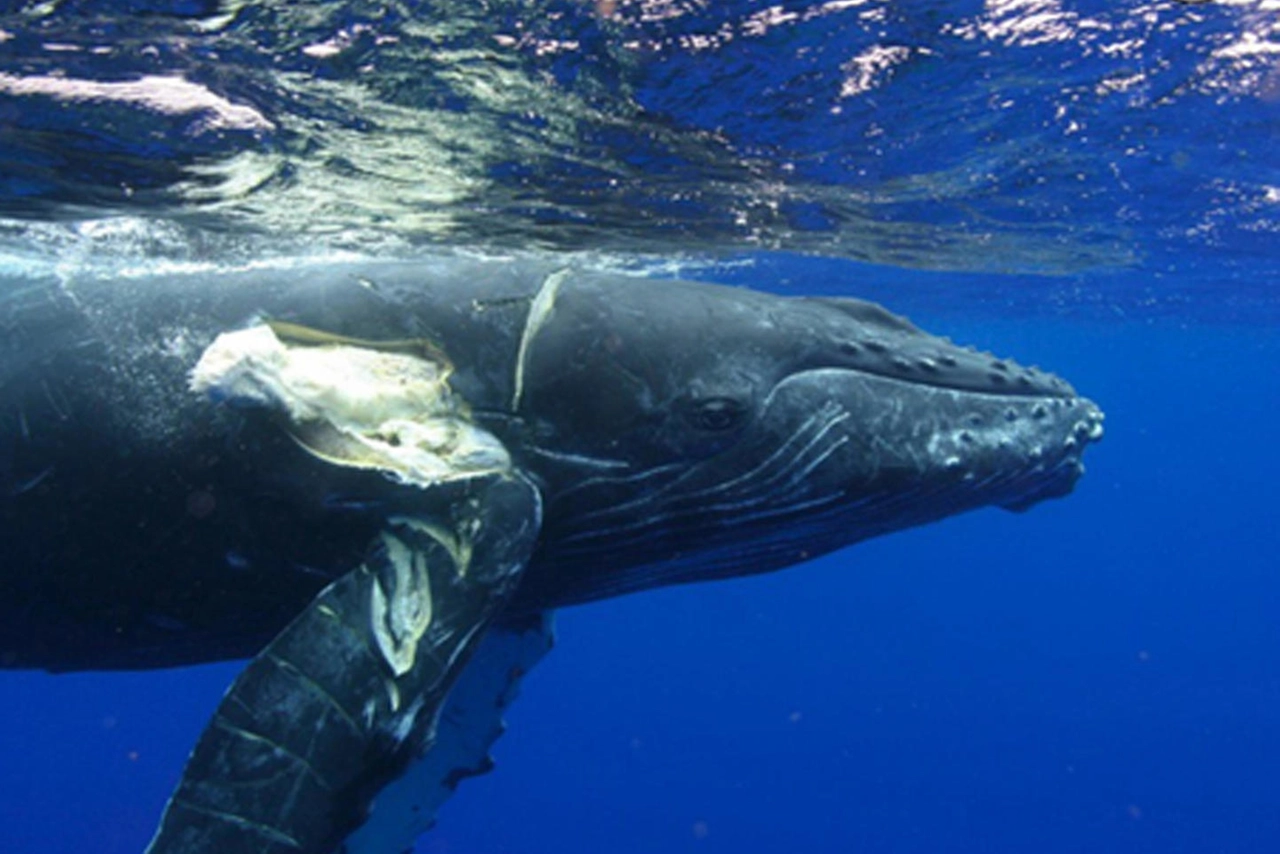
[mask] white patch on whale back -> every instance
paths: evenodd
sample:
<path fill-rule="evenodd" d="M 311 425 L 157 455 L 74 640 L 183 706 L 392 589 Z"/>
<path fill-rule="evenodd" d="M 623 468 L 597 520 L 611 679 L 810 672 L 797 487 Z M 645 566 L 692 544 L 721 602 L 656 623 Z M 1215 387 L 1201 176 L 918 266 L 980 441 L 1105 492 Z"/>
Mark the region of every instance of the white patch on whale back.
<path fill-rule="evenodd" d="M 343 343 L 294 345 L 280 340 L 270 326 L 262 325 L 222 334 L 205 350 L 191 374 L 190 389 L 216 400 L 282 411 L 294 425 L 297 439 L 316 455 L 336 465 L 379 470 L 398 482 L 419 487 L 511 470 L 510 456 L 495 437 L 470 422 L 464 407 L 448 385 L 449 366 L 420 356 Z"/>
<path fill-rule="evenodd" d="M 568 269 L 562 269 L 547 276 L 531 304 L 519 345 L 514 378 L 514 387 L 512 401 L 512 412 L 518 412 L 523 395 L 524 377 L 527 357 L 533 340 L 551 315 L 560 286 L 570 273 Z"/>

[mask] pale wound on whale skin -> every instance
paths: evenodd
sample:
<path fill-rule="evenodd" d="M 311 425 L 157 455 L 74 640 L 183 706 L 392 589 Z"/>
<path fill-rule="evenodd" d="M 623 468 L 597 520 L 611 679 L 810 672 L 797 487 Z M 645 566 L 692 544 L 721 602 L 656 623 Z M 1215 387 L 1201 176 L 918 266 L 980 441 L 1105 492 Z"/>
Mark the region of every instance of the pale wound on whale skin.
<path fill-rule="evenodd" d="M 413 666 L 419 641 L 431 623 L 433 607 L 431 588 L 426 556 L 423 551 L 413 549 L 398 537 L 383 531 L 381 538 L 387 559 L 382 572 L 376 573 L 370 599 L 371 625 L 379 650 L 396 677 L 404 676 Z"/>
<path fill-rule="evenodd" d="M 511 406 L 512 412 L 519 412 L 522 400 L 524 385 L 524 376 L 529 353 L 532 343 L 553 312 L 561 284 L 570 276 L 570 270 L 558 270 L 547 277 L 543 282 L 532 302 L 519 343 L 513 383 L 513 392 Z"/>
<path fill-rule="evenodd" d="M 445 550 L 453 565 L 459 578 L 465 577 L 472 558 L 471 540 L 479 534 L 480 528 L 478 523 L 468 523 L 465 537 L 460 537 L 444 527 L 419 518 L 403 515 L 390 517 L 388 523 L 404 531 L 406 535 L 410 534 L 428 537 Z"/>
<path fill-rule="evenodd" d="M 512 463 L 505 449 L 492 435 L 471 423 L 466 405 L 449 387 L 450 365 L 439 351 L 425 345 L 414 350 L 401 341 L 384 346 L 289 325 L 281 326 L 283 339 L 271 324 L 221 334 L 205 351 L 191 374 L 190 389 L 215 399 L 276 410 L 288 417 L 293 437 L 312 454 L 334 465 L 380 471 L 400 483 L 420 487 L 509 471 Z"/>

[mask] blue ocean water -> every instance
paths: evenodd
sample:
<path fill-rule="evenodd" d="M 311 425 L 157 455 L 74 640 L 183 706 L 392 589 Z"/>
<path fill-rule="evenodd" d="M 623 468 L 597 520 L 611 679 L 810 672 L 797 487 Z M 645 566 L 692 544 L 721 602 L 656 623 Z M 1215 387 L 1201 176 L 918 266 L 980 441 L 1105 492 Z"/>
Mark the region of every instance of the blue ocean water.
<path fill-rule="evenodd" d="M 442 245 L 584 253 L 635 265 L 790 293 L 840 293 L 876 298 L 930 330 L 1060 372 L 1107 410 L 1107 430 L 1074 494 L 1019 515 L 990 509 L 872 542 L 775 575 L 657 591 L 560 612 L 557 649 L 526 680 L 490 775 L 464 783 L 418 852 L 866 852 L 1248 854 L 1280 848 L 1280 593 L 1275 402 L 1280 399 L 1280 242 L 1280 10 L 1273 1 L 1212 3 L 966 2 L 725 3 L 315 4 L 304 17 L 292 3 L 85 2 L 10 4 L 0 19 L 0 166 L 5 286 L 38 269 L 229 263 L 323 251 L 402 254 Z M 143 848 L 189 749 L 238 665 L 228 662 L 175 671 L 72 674 L 0 672 L 0 852 L 131 854 Z"/>

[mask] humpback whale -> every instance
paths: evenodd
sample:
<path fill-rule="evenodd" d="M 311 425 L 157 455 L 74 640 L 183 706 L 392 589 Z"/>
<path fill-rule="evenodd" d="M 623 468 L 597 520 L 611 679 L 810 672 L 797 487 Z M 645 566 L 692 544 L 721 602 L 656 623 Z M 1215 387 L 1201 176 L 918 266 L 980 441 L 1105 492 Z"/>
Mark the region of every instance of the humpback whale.
<path fill-rule="evenodd" d="M 432 258 L 79 279 L 34 279 L 0 297 L 0 664 L 58 670 L 162 667 L 236 657 L 251 659 L 220 702 L 193 751 L 148 850 L 152 854 L 391 854 L 408 849 L 462 779 L 483 772 L 520 678 L 551 648 L 554 609 L 654 587 L 773 571 L 866 539 L 988 505 L 1019 511 L 1073 489 L 1085 448 L 1102 436 L 1102 412 L 1059 377 L 935 337 L 877 305 L 853 299 L 786 297 L 712 284 L 650 280 L 533 262 Z"/>

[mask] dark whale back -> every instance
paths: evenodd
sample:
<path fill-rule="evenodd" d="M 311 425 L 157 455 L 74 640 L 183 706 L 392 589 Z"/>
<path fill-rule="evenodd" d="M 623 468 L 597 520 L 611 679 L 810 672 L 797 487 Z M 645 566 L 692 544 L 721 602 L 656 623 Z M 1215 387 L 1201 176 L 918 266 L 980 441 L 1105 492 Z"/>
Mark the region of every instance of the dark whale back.
<path fill-rule="evenodd" d="M 455 363 L 454 385 L 479 413 L 511 398 L 511 367 L 529 302 L 547 271 L 532 265 L 473 265 L 453 259 L 438 263 L 347 265 L 103 280 L 3 282 L 0 303 L 0 533 L 0 666 L 62 669 L 166 666 L 253 654 L 329 581 L 357 563 L 376 526 L 375 503 L 385 490 L 374 476 L 324 468 L 273 425 L 212 406 L 187 390 L 189 370 L 216 335 L 266 316 L 365 339 L 426 338 L 439 344 Z"/>

